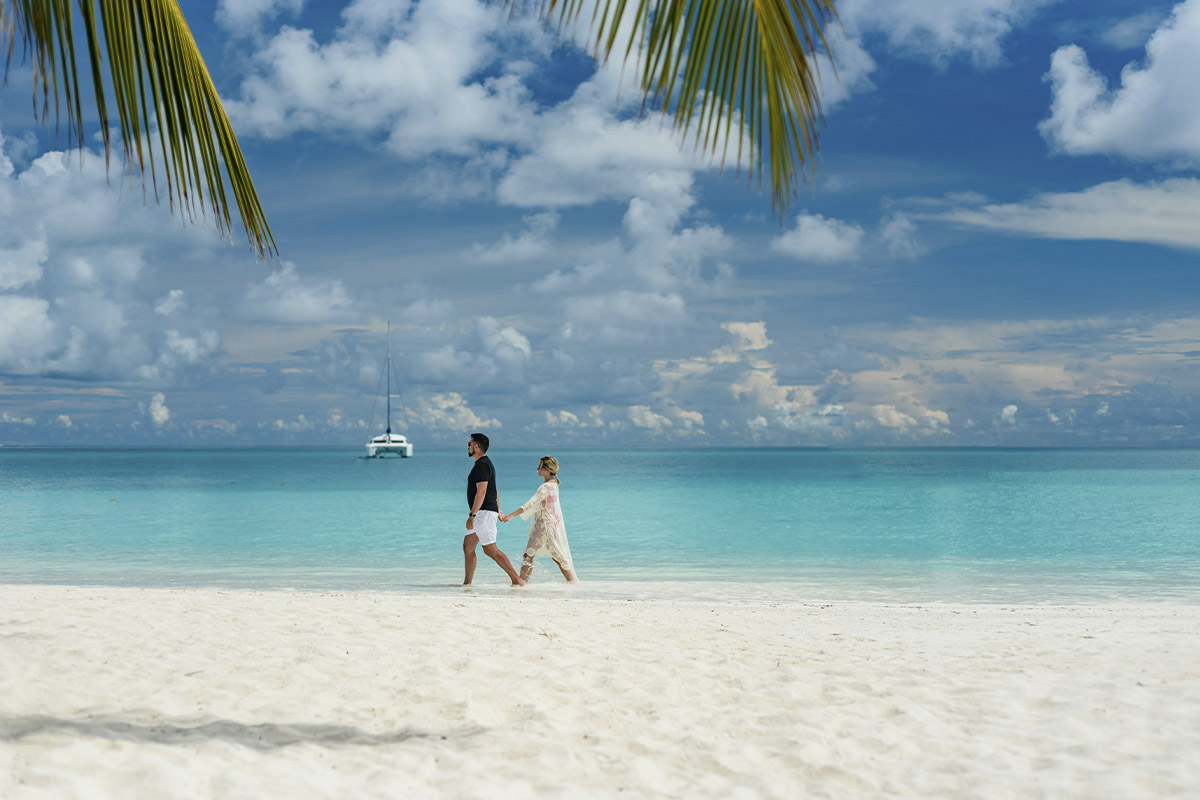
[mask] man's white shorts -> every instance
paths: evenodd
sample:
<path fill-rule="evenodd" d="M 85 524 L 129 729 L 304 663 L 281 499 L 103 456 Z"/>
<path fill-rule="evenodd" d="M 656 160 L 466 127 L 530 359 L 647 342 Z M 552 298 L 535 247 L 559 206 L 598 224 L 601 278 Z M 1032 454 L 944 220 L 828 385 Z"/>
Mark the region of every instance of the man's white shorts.
<path fill-rule="evenodd" d="M 480 510 L 474 519 L 474 523 L 473 530 L 466 534 L 475 533 L 479 538 L 479 544 L 486 545 L 494 544 L 497 540 L 497 524 L 498 516 L 497 512 L 485 510 Z"/>

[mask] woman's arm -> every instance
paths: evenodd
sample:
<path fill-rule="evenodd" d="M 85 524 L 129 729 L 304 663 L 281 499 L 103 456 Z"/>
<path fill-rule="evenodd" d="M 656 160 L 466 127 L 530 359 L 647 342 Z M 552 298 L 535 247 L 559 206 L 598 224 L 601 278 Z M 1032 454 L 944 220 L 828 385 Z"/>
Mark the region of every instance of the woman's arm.
<path fill-rule="evenodd" d="M 502 522 L 510 520 L 520 515 L 523 518 L 527 518 L 537 510 L 541 504 L 540 502 L 545 494 L 547 484 L 543 483 L 530 499 L 512 513 L 500 518 Z"/>

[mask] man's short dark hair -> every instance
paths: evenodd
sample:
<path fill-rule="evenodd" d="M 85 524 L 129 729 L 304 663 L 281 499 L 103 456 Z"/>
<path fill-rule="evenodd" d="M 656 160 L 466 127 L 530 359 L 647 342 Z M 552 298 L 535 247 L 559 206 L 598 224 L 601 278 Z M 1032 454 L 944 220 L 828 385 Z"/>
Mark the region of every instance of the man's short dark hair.
<path fill-rule="evenodd" d="M 489 447 L 489 439 L 484 433 L 473 433 L 469 436 L 483 452 L 486 453 Z"/>

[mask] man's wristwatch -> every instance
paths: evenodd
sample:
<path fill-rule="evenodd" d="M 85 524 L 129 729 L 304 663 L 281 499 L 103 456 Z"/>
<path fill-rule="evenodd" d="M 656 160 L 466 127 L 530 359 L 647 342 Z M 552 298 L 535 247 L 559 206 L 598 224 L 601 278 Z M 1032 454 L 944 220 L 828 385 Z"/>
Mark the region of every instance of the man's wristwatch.
<path fill-rule="evenodd" d="M 469 517 L 475 517 L 476 515 L 476 513 L 469 513 Z"/>

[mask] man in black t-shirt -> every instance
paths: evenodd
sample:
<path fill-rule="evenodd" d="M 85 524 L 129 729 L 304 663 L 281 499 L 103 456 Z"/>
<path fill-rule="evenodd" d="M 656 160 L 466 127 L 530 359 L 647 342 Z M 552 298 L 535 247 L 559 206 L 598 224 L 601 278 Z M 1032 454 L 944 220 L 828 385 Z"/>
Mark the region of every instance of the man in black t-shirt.
<path fill-rule="evenodd" d="M 465 565 L 465 586 L 472 585 L 476 562 L 475 545 L 482 545 L 483 552 L 495 561 L 508 575 L 515 586 L 521 586 L 525 584 L 513 567 L 509 559 L 497 546 L 497 519 L 499 515 L 495 470 L 486 454 L 489 444 L 489 438 L 481 433 L 472 433 L 468 443 L 468 454 L 476 461 L 468 477 L 467 496 L 470 512 L 466 522 L 466 535 L 463 541 Z"/>

